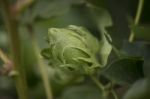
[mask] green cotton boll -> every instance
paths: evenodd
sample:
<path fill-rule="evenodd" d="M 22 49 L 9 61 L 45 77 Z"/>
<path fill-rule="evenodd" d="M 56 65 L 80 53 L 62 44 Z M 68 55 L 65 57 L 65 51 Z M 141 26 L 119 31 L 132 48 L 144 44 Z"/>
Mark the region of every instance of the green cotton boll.
<path fill-rule="evenodd" d="M 61 68 L 68 69 L 66 70 L 73 71 L 78 71 L 78 73 L 86 74 L 90 74 L 94 73 L 97 69 L 98 68 L 102 67 L 101 66 L 98 62 L 96 58 L 96 55 L 99 51 L 99 43 L 97 39 L 93 36 L 91 35 L 89 31 L 82 27 L 81 27 L 70 25 L 69 27 L 65 28 L 50 28 L 48 32 L 48 39 L 49 47 L 45 49 L 42 51 L 42 55 L 47 59 L 49 60 L 52 65 L 58 66 Z"/>
<path fill-rule="evenodd" d="M 87 29 L 83 27 L 79 27 L 72 25 L 70 25 L 69 28 L 70 29 L 74 31 L 83 37 L 85 38 L 83 39 L 87 40 L 85 42 L 88 48 L 90 48 L 91 53 L 96 54 L 98 53 L 99 49 L 99 42 L 95 37 L 94 38 L 92 34 L 91 36 L 91 34 Z"/>

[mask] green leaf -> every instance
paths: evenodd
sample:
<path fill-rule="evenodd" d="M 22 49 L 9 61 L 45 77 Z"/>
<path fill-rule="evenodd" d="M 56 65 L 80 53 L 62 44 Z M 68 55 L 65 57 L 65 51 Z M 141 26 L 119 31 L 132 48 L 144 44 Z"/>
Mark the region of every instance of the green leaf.
<path fill-rule="evenodd" d="M 144 74 L 146 77 L 150 75 L 149 71 L 150 67 L 149 69 L 150 63 L 150 50 L 149 52 L 150 48 L 150 43 L 145 41 L 138 41 L 130 42 L 126 41 L 125 43 L 124 41 L 123 49 L 122 49 L 125 54 L 128 55 L 132 56 L 136 57 L 134 56 L 139 57 L 143 57 L 144 61 L 143 68 Z"/>
<path fill-rule="evenodd" d="M 108 10 L 100 7 L 101 8 L 97 7 L 96 7 L 92 5 L 88 5 L 90 6 L 86 6 L 90 9 L 93 19 L 94 17 L 94 22 L 97 24 L 98 28 L 100 31 L 101 32 L 103 33 L 107 32 L 106 27 L 112 26 L 113 23 L 112 20 L 111 16 Z"/>
<path fill-rule="evenodd" d="M 101 62 L 102 65 L 105 66 L 106 66 L 108 58 L 112 50 L 112 45 L 110 43 L 111 39 L 109 35 L 106 33 L 102 35 L 102 38 L 100 42 L 100 48 L 99 55 Z"/>
<path fill-rule="evenodd" d="M 71 5 L 76 4 L 80 4 L 84 1 L 82 0 L 60 0 L 62 1 L 58 0 L 36 0 L 32 6 L 33 7 L 28 8 L 24 13 L 22 18 L 21 16 L 21 19 L 23 23 L 34 22 L 36 18 L 37 20 L 37 18 L 44 19 L 52 18 L 58 16 L 59 16 L 69 11 L 71 6 Z"/>
<path fill-rule="evenodd" d="M 44 0 L 40 1 L 42 0 L 38 0 L 35 5 L 34 10 L 35 15 L 37 15 L 39 17 L 43 18 L 47 18 L 58 15 L 59 14 L 64 13 L 64 11 L 67 11 L 69 7 L 69 4 L 65 2 L 62 2 L 61 0 L 61 2 L 57 0 L 50 1 L 46 0 Z M 57 6 L 60 5 L 62 6 Z"/>
<path fill-rule="evenodd" d="M 123 99 L 149 99 L 150 95 L 150 91 L 148 89 L 148 83 L 146 79 L 145 79 L 138 81 L 128 90 Z"/>
<path fill-rule="evenodd" d="M 143 60 L 140 58 L 124 58 L 117 60 L 111 63 L 106 69 L 103 74 L 109 79 L 116 82 L 121 84 L 124 83 L 132 83 L 139 79 L 143 77 L 142 67 L 143 65 Z"/>
<path fill-rule="evenodd" d="M 91 5 L 98 7 L 102 8 L 100 7 L 105 8 L 106 8 L 106 1 L 104 0 L 86 0 L 88 4 L 89 3 Z"/>
<path fill-rule="evenodd" d="M 148 40 L 149 42 L 150 38 L 150 27 L 148 26 L 131 26 L 131 28 L 135 34 L 135 36 L 137 39 Z"/>
<path fill-rule="evenodd" d="M 109 43 L 112 42 L 110 35 L 107 33 L 106 27 L 111 26 L 112 26 L 112 21 L 111 17 L 109 13 L 106 9 L 95 7 L 91 5 L 91 6 L 88 7 L 92 9 L 91 10 L 93 13 L 93 15 L 96 20 L 96 22 L 98 26 L 99 31 L 101 32 L 100 37 L 101 37 L 100 40 L 100 48 L 99 52 L 100 62 L 103 66 L 104 67 L 107 63 L 107 61 L 112 49 L 112 45 Z"/>
<path fill-rule="evenodd" d="M 98 88 L 94 86 L 88 85 L 80 85 L 78 86 L 73 86 L 68 88 L 63 92 L 62 97 L 61 99 L 102 99 L 102 97 Z"/>

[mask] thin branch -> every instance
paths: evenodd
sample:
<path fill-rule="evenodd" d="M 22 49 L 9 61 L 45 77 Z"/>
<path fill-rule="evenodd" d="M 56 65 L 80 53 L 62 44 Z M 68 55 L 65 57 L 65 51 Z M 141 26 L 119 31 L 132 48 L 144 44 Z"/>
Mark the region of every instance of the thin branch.
<path fill-rule="evenodd" d="M 119 99 L 117 94 L 114 90 L 113 88 L 111 91 L 111 92 L 114 98 L 115 99 Z"/>
<path fill-rule="evenodd" d="M 136 25 L 139 23 L 142 11 L 144 3 L 144 0 L 139 0 L 139 3 L 137 9 L 136 16 L 134 22 L 135 26 Z M 134 39 L 134 33 L 132 29 L 131 32 L 129 39 L 129 42 L 132 42 Z"/>
<path fill-rule="evenodd" d="M 15 17 L 16 16 L 19 14 L 26 8 L 32 4 L 34 0 L 17 0 L 15 4 L 12 6 L 12 9 Z"/>
<path fill-rule="evenodd" d="M 34 30 L 31 24 L 27 24 L 29 25 L 27 27 L 30 34 L 31 38 L 32 41 L 31 41 L 33 48 L 34 49 L 37 60 L 37 63 L 39 67 L 39 69 L 41 73 L 42 78 L 44 85 L 47 98 L 48 99 L 52 99 L 52 92 L 49 79 L 48 74 L 48 72 L 45 65 L 40 57 L 40 50 L 38 46 L 34 31 Z"/>
<path fill-rule="evenodd" d="M 98 87 L 100 90 L 101 91 L 102 91 L 106 88 L 99 82 L 99 80 L 92 75 L 90 75 L 90 77 Z"/>
<path fill-rule="evenodd" d="M 25 72 L 24 69 L 21 64 L 21 54 L 20 39 L 18 31 L 18 23 L 16 19 L 13 15 L 11 11 L 10 4 L 9 5 L 9 0 L 0 0 L 0 4 L 2 8 L 2 12 L 5 24 L 9 35 L 10 45 L 12 56 L 13 63 L 14 69 L 14 71 L 16 71 L 18 75 L 14 77 L 15 82 L 16 86 L 16 87 L 18 94 L 19 99 L 29 99 L 28 94 L 28 89 L 27 85 Z"/>
<path fill-rule="evenodd" d="M 4 63 L 2 68 L 0 70 L 0 75 L 9 75 L 12 70 L 13 72 L 13 66 L 14 68 L 13 63 L 1 49 L 0 50 L 0 57 Z"/>
<path fill-rule="evenodd" d="M 106 88 L 97 78 L 92 75 L 90 75 L 91 78 L 97 86 L 101 92 L 103 99 L 107 99 L 108 95 L 109 95 L 109 91 L 107 90 L 106 89 Z"/>
<path fill-rule="evenodd" d="M 7 56 L 2 50 L 1 48 L 0 50 L 0 57 L 3 61 L 5 63 L 9 63 L 10 61 L 10 60 Z"/>

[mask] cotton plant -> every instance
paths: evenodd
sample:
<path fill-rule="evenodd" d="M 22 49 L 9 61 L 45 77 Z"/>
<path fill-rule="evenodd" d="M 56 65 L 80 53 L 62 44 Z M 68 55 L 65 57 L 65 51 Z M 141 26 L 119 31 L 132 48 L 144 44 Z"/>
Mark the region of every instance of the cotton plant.
<path fill-rule="evenodd" d="M 96 37 L 94 37 L 86 28 L 79 26 L 71 25 L 65 28 L 50 28 L 48 31 L 48 38 L 47 36 L 48 47 L 42 50 L 42 53 L 43 57 L 49 61 L 50 66 L 57 67 L 62 69 L 80 74 L 86 74 L 90 75 L 95 73 L 98 70 L 104 67 L 105 67 L 106 63 L 107 63 L 107 59 L 112 49 L 107 38 L 110 39 L 110 38 L 107 33 L 103 34 L 103 39 L 99 41 Z M 105 62 L 99 61 L 98 57 L 100 56 L 101 59 L 99 59 L 104 61 Z M 105 52 L 104 54 L 102 53 Z"/>

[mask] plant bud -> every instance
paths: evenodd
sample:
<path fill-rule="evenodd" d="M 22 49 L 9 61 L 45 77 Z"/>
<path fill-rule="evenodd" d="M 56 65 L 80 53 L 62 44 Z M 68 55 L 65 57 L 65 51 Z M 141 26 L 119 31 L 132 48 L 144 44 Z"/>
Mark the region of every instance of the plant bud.
<path fill-rule="evenodd" d="M 99 51 L 99 43 L 97 39 L 93 36 L 92 36 L 88 30 L 82 27 L 74 26 L 72 25 L 66 28 L 50 28 L 48 32 L 48 41 L 49 47 L 45 49 L 42 52 L 42 56 L 43 54 L 44 58 L 48 59 L 51 65 L 54 66 L 58 66 L 58 67 L 66 69 L 70 71 L 74 71 L 78 73 L 86 74 L 90 74 L 94 73 L 96 69 L 101 67 L 101 66 L 96 58 L 96 55 Z"/>

